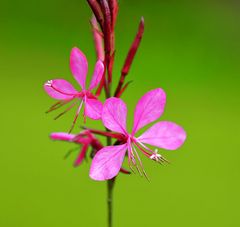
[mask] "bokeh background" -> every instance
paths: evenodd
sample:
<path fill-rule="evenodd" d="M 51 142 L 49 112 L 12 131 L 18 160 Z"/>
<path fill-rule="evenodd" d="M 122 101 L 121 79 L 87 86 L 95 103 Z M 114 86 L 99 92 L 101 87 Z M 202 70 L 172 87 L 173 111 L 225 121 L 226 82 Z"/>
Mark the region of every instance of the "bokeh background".
<path fill-rule="evenodd" d="M 185 226 L 199 226 L 212 227 L 239 226 L 240 184 L 239 180 L 240 166 L 239 100 L 240 96 L 239 61 L 240 48 L 239 44 L 240 32 L 240 1 L 179 1 L 121 0 L 116 30 L 116 62 L 114 70 L 114 88 L 119 77 L 119 73 L 128 49 L 133 39 L 141 16 L 145 17 L 145 34 L 127 80 L 134 80 L 123 97 L 129 108 L 129 126 L 131 125 L 134 106 L 138 99 L 148 90 L 161 86 L 167 92 L 167 103 L 165 112 L 161 119 L 174 121 L 183 126 L 189 135 L 185 145 L 177 151 L 161 151 L 172 163 L 167 166 L 160 166 L 145 158 L 142 159 L 151 182 L 134 174 L 130 176 L 119 175 L 114 193 L 114 226 L 162 226 L 166 227 Z M 71 75 L 69 68 L 69 54 L 72 47 L 79 46 L 88 56 L 91 75 L 95 61 L 95 54 L 89 22 L 91 12 L 85 0 L 4 1 L 0 0 L 0 21 L 1 33 L 0 38 L 1 120 L 0 187 L 0 226 L 8 227 L 97 226 L 106 226 L 106 182 L 93 182 L 88 176 L 90 160 L 78 168 L 72 166 L 76 153 L 66 160 L 62 158 L 75 145 L 62 142 L 51 142 L 48 136 L 51 132 L 68 130 L 74 115 L 74 110 L 55 122 L 53 118 L 57 113 L 46 115 L 45 111 L 54 101 L 43 92 L 42 85 L 46 80 L 58 77 L 64 78 L 77 85 Z M 100 123 L 94 123 L 89 120 L 86 125 L 102 127 Z M 77 124 L 83 125 L 82 118 Z M 76 127 L 75 134 L 80 130 Z"/>

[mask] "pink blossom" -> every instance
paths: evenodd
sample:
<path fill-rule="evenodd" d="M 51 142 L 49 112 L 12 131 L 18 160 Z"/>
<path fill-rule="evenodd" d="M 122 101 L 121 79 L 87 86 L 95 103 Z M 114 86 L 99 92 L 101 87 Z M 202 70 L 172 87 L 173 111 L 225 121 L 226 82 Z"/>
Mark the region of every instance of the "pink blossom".
<path fill-rule="evenodd" d="M 104 64 L 100 59 L 96 63 L 94 71 L 90 85 L 87 90 L 86 85 L 86 77 L 88 69 L 88 63 L 86 58 L 84 54 L 76 47 L 74 47 L 71 52 L 70 57 L 70 68 L 72 73 L 74 77 L 81 87 L 82 89 L 81 91 L 77 91 L 69 82 L 63 79 L 56 79 L 47 81 L 44 85 L 44 88 L 48 95 L 55 99 L 60 100 L 59 102 L 54 105 L 50 108 L 49 112 L 58 108 L 70 102 L 70 101 L 74 101 L 73 104 L 57 117 L 57 118 L 69 110 L 78 103 L 78 107 L 72 126 L 70 130 L 71 131 L 77 119 L 84 102 L 85 106 L 84 111 L 84 115 L 92 119 L 97 120 L 101 118 L 102 104 L 91 92 L 100 82 L 104 72 Z"/>
<path fill-rule="evenodd" d="M 166 97 L 165 93 L 161 88 L 157 88 L 146 93 L 137 103 L 134 114 L 134 122 L 132 132 L 128 134 L 126 127 L 127 108 L 125 103 L 121 99 L 112 97 L 112 98 L 107 99 L 103 107 L 102 116 L 103 125 L 110 130 L 120 134 L 122 139 L 120 145 L 104 147 L 96 154 L 92 162 L 90 173 L 90 177 L 95 180 L 106 180 L 111 179 L 117 175 L 122 165 L 126 152 L 128 156 L 128 163 L 131 169 L 136 168 L 140 174 L 143 174 L 147 177 L 138 153 L 136 149 L 137 148 L 147 157 L 160 163 L 166 161 L 160 154 L 158 154 L 156 149 L 152 150 L 146 146 L 146 144 L 169 150 L 174 150 L 180 147 L 184 142 L 186 138 L 186 132 L 179 126 L 172 122 L 164 121 L 156 123 L 147 130 L 141 135 L 137 137 L 135 135 L 139 130 L 148 124 L 158 119 L 163 113 L 166 101 Z"/>
<path fill-rule="evenodd" d="M 85 130 L 76 135 L 63 132 L 57 132 L 51 133 L 50 138 L 53 140 L 71 142 L 69 143 L 74 143 L 82 145 L 78 155 L 74 163 L 74 165 L 75 167 L 80 165 L 86 157 L 88 151 L 91 149 L 91 155 L 95 155 L 99 150 L 103 148 L 103 147 L 99 140 L 91 133 L 87 130 Z M 123 168 L 121 168 L 120 171 L 121 172 L 125 174 L 129 174 L 131 173 L 127 170 Z"/>
<path fill-rule="evenodd" d="M 81 144 L 82 145 L 79 153 L 74 163 L 74 166 L 77 166 L 81 164 L 85 158 L 89 147 L 92 142 L 92 140 L 95 138 L 91 138 L 87 137 L 84 133 L 82 133 L 77 136 L 76 135 L 62 132 L 55 132 L 50 135 L 50 138 L 53 140 L 65 141 L 69 142 L 73 142 L 77 144 Z"/>

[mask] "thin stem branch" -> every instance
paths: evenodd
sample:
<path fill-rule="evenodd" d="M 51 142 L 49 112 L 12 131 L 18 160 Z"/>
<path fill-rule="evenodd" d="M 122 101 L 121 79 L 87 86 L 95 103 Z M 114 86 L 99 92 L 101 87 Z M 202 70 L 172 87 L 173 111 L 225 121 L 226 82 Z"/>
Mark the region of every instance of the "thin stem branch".
<path fill-rule="evenodd" d="M 92 20 L 92 24 L 95 43 L 98 58 L 103 59 L 102 53 L 104 52 L 104 61 L 105 68 L 102 80 L 96 92 L 96 95 L 99 96 L 101 92 L 103 87 L 104 87 L 106 98 L 110 98 L 111 94 L 112 70 L 113 68 L 115 53 L 114 54 L 115 45 L 115 40 L 114 29 L 116 21 L 118 10 L 118 4 L 117 0 L 87 0 L 96 18 L 96 19 L 100 26 L 103 33 L 104 51 L 101 49 L 102 45 L 100 45 L 102 40 L 97 33 L 96 29 L 97 25 L 96 21 Z M 107 188 L 108 194 L 107 192 L 108 215 L 108 227 L 112 227 L 112 203 L 113 191 L 115 180 L 115 178 L 107 181 Z M 117 136 L 114 138 L 119 139 L 119 135 L 112 133 L 107 129 L 105 133 L 95 131 L 96 134 L 107 136 L 107 144 L 108 146 L 112 144 L 112 136 Z M 128 173 L 128 171 L 122 170 L 123 172 Z"/>

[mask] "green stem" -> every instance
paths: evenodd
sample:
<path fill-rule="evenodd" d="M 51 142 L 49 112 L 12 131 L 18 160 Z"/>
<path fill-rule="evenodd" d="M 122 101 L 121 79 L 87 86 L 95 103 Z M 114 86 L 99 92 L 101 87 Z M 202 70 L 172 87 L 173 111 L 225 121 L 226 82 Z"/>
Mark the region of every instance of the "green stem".
<path fill-rule="evenodd" d="M 113 202 L 113 190 L 115 182 L 115 178 L 108 180 L 107 183 L 107 198 L 108 214 L 108 227 L 112 227 L 112 223 L 113 209 L 112 210 Z M 107 137 L 107 145 L 111 145 L 112 143 L 111 138 L 109 137 Z M 109 132 L 109 131 L 106 127 L 106 131 Z"/>
<path fill-rule="evenodd" d="M 112 227 L 112 212 L 113 214 L 112 210 L 113 211 L 112 207 L 113 203 L 113 190 L 115 182 L 115 178 L 112 179 L 107 181 L 107 189 L 108 193 L 107 196 L 108 212 L 108 227 Z"/>

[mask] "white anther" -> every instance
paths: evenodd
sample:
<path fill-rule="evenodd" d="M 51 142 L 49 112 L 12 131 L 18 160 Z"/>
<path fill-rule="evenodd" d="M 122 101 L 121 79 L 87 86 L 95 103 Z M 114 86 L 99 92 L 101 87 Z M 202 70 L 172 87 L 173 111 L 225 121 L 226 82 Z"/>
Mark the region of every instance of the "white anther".
<path fill-rule="evenodd" d="M 150 159 L 154 160 L 159 161 L 162 156 L 163 155 L 158 154 L 158 149 L 155 149 L 154 152 L 155 153 L 150 156 Z"/>
<path fill-rule="evenodd" d="M 48 80 L 45 84 L 47 86 L 51 86 L 53 81 L 52 80 Z"/>

